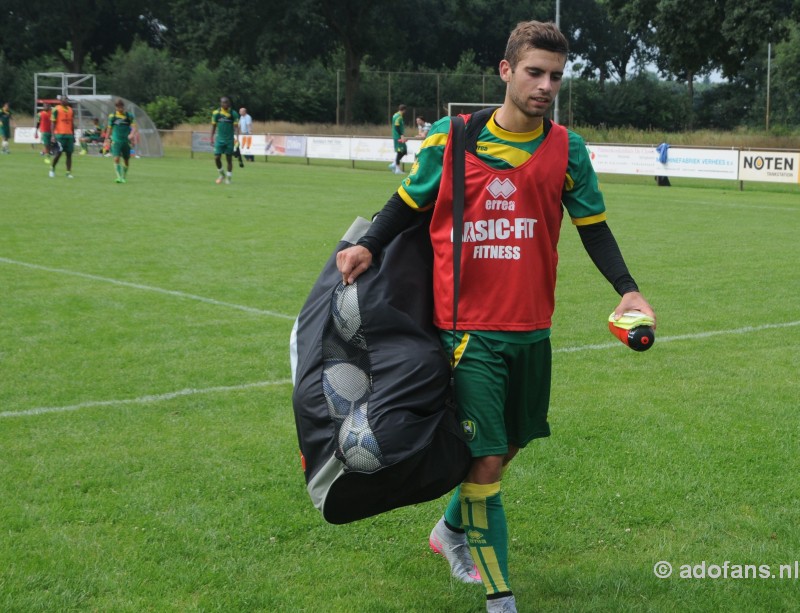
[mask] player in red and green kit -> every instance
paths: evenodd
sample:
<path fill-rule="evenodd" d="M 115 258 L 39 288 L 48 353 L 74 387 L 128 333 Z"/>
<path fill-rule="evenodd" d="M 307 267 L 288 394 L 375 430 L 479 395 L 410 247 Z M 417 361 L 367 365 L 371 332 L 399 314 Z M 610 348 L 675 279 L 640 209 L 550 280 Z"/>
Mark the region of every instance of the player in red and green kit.
<path fill-rule="evenodd" d="M 487 611 L 516 612 L 516 601 L 510 587 L 508 569 L 508 533 L 500 483 L 510 461 L 534 439 L 550 435 L 548 415 L 551 368 L 550 325 L 555 302 L 557 248 L 563 212 L 567 212 L 593 262 L 621 296 L 615 316 L 629 310 L 656 317 L 629 272 L 606 220 L 605 203 L 582 138 L 545 118 L 560 88 L 569 44 L 553 23 L 521 22 L 511 34 L 498 71 L 507 88 L 503 106 L 496 110 L 482 111 L 467 117 L 463 240 L 457 328 L 453 335 L 452 147 L 448 117 L 433 126 L 410 173 L 373 222 L 369 232 L 354 246 L 337 253 L 337 264 L 345 284 L 353 283 L 388 243 L 411 223 L 418 212 L 433 210 L 429 229 L 433 248 L 434 321 L 446 351 L 453 359 L 457 412 L 472 455 L 470 470 L 429 537 L 430 547 L 447 558 L 454 576 L 465 583 L 483 582 L 487 597 Z"/>
<path fill-rule="evenodd" d="M 108 116 L 108 136 L 110 140 L 110 150 L 114 160 L 116 176 L 115 183 L 126 183 L 131 150 L 131 141 L 136 138 L 136 123 L 133 114 L 125 110 L 125 102 L 121 99 L 117 99 L 115 103 L 115 112 Z"/>
<path fill-rule="evenodd" d="M 221 97 L 220 102 L 220 107 L 212 113 L 212 123 L 211 138 L 214 148 L 215 164 L 219 174 L 216 183 L 220 185 L 223 181 L 227 184 L 231 184 L 232 178 L 234 145 L 235 139 L 238 135 L 238 128 L 239 114 L 231 108 L 231 100 L 227 97 Z M 226 155 L 227 174 L 223 173 L 221 158 L 222 154 Z"/>
<path fill-rule="evenodd" d="M 72 156 L 74 149 L 75 140 L 74 135 L 74 112 L 71 106 L 71 102 L 66 96 L 62 96 L 61 101 L 51 110 L 51 123 L 53 132 L 53 136 L 57 149 L 51 163 L 49 174 L 50 179 L 55 177 L 55 169 L 63 153 L 66 157 L 66 177 L 72 180 Z"/>
<path fill-rule="evenodd" d="M 45 101 L 41 110 L 37 115 L 37 120 L 35 130 L 35 137 L 40 138 L 43 149 L 41 155 L 45 156 L 45 163 L 50 165 L 50 155 L 52 131 L 51 110 L 51 105 Z"/>

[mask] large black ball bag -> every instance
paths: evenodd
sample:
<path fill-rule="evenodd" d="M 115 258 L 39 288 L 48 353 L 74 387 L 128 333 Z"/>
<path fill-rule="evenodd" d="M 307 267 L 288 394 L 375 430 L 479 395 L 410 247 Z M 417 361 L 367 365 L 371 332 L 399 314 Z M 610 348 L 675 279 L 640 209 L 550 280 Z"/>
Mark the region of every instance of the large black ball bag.
<path fill-rule="evenodd" d="M 343 286 L 335 261 L 337 252 L 355 243 L 368 230 L 370 221 L 359 218 L 350 228 L 326 264 L 299 315 L 292 334 L 291 351 L 294 384 L 293 403 L 298 438 L 309 496 L 326 521 L 336 524 L 351 522 L 399 507 L 432 500 L 452 490 L 465 476 L 471 459 L 451 402 L 449 361 L 432 324 L 432 252 L 428 231 L 429 215 L 420 215 L 419 222 L 394 239 L 354 285 Z"/>

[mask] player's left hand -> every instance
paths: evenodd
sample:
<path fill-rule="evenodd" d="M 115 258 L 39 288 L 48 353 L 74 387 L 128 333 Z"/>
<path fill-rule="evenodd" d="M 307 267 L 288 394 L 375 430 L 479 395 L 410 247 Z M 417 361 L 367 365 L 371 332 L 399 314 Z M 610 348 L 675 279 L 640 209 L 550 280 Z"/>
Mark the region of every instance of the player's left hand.
<path fill-rule="evenodd" d="M 623 295 L 619 304 L 614 311 L 614 319 L 618 319 L 624 313 L 628 311 L 638 311 L 656 320 L 656 316 L 654 310 L 640 292 L 629 292 Z M 657 328 L 654 322 L 653 329 Z"/>

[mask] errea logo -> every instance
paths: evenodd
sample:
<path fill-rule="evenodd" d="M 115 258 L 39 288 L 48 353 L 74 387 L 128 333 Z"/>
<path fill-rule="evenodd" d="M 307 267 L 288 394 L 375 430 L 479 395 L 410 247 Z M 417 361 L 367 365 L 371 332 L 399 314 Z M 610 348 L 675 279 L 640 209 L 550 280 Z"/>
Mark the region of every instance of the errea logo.
<path fill-rule="evenodd" d="M 517 189 L 511 180 L 506 178 L 502 180 L 496 177 L 485 187 L 492 197 L 485 200 L 485 207 L 487 211 L 515 211 L 515 201 L 508 198 L 515 193 Z"/>
<path fill-rule="evenodd" d="M 510 179 L 505 179 L 501 180 L 496 177 L 488 184 L 487 189 L 495 199 L 507 199 L 516 191 L 516 187 Z"/>

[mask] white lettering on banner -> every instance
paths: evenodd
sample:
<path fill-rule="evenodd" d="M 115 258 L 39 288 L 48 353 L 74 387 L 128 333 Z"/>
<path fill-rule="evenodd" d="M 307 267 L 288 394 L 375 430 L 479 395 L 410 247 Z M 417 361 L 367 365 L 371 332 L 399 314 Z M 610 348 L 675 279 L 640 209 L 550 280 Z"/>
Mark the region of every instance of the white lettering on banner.
<path fill-rule="evenodd" d="M 530 239 L 534 237 L 534 229 L 537 219 L 527 218 L 515 218 L 511 220 L 504 218 L 497 219 L 479 220 L 473 222 L 465 222 L 462 239 L 464 243 L 475 242 L 484 242 L 488 240 L 505 240 L 511 238 L 515 240 Z"/>

